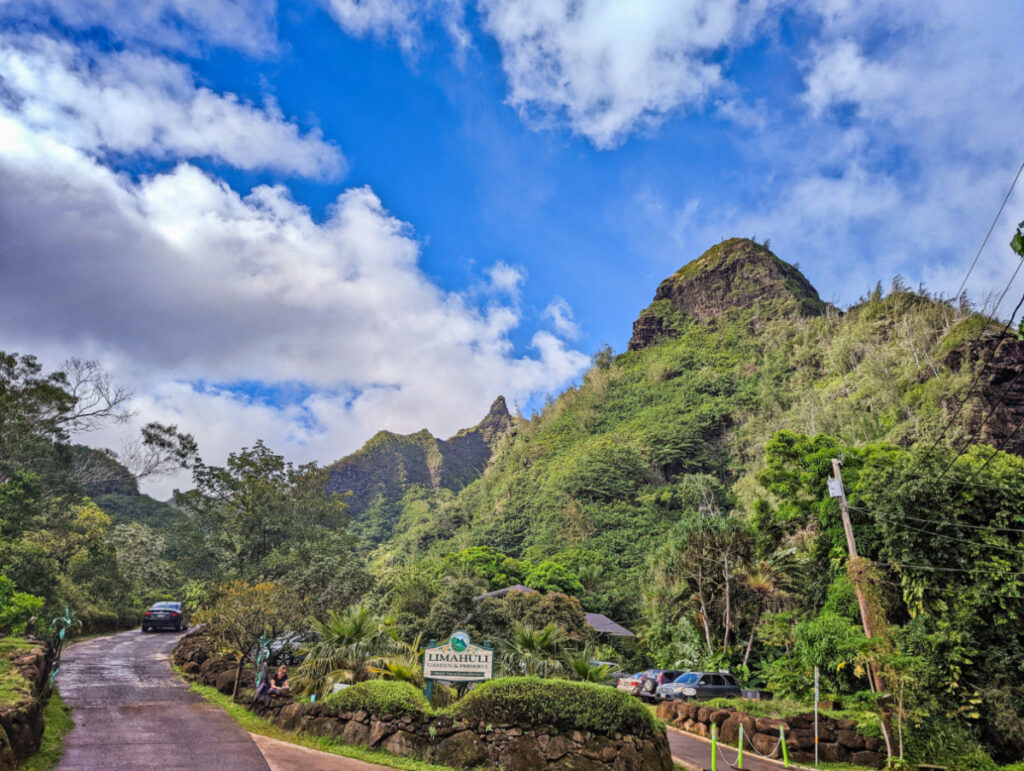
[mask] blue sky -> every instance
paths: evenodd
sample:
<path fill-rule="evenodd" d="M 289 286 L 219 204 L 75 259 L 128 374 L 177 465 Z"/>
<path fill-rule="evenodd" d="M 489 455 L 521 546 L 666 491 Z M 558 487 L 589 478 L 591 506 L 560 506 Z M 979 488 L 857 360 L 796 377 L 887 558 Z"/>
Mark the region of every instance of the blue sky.
<path fill-rule="evenodd" d="M 580 375 L 591 353 L 606 342 L 623 351 L 632 322 L 661 279 L 723 237 L 755 235 L 805 272 L 825 299 L 844 305 L 898 273 L 935 291 L 954 292 L 1022 159 L 1020 128 L 1024 123 L 1024 49 L 1007 31 L 1024 28 L 1024 7 L 1008 0 L 977 7 L 946 0 L 920 8 L 871 1 L 691 0 L 676 3 L 598 0 L 281 0 L 156 0 L 141 7 L 125 0 L 9 0 L 0 7 L 0 224 L 0 349 L 34 351 L 53 367 L 70 354 L 95 357 L 135 391 L 140 415 L 193 429 L 211 459 L 259 438 L 296 459 L 329 461 L 357 447 L 379 428 L 447 434 L 476 420 L 498 392 L 527 410 Z M 1005 244 L 1024 207 L 1017 191 L 968 285 L 976 299 L 1003 284 L 1015 265 Z M 118 435 L 104 431 L 85 440 L 116 445 Z"/>

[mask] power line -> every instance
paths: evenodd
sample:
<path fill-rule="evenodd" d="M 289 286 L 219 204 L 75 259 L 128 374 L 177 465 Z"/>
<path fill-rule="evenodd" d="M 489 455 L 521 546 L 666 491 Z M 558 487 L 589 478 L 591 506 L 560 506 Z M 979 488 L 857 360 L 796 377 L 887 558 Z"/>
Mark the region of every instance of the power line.
<path fill-rule="evenodd" d="M 984 239 L 961 284 L 956 293 L 956 296 L 960 296 L 988 241 L 1010 197 L 1019 178 L 1024 170 L 1024 162 L 1022 162 L 996 215 Z"/>
<path fill-rule="evenodd" d="M 1003 532 L 1024 533 L 1024 528 L 1015 528 L 990 525 L 979 525 L 915 517 L 903 514 L 902 518 L 929 524 L 960 527 L 975 529 L 992 530 Z M 863 507 L 850 505 L 851 509 L 868 513 L 872 513 L 870 509 Z"/>
<path fill-rule="evenodd" d="M 997 549 L 1011 553 L 1024 555 L 1024 548 L 1020 547 L 1008 547 L 996 544 L 991 544 L 938 533 L 920 528 L 904 523 L 894 523 L 898 527 L 906 528 L 923 534 L 980 547 Z M 884 517 L 887 515 L 876 515 Z"/>
<path fill-rule="evenodd" d="M 903 569 L 915 569 L 939 572 L 950 572 L 976 574 L 981 573 L 986 573 L 994 575 L 1007 575 L 1006 571 L 976 568 L 956 568 L 921 565 L 915 565 L 903 563 L 894 563 L 872 560 L 873 564 L 881 566 L 893 567 Z M 1008 575 L 1020 576 L 1024 576 L 1024 572 L 1014 571 Z"/>
<path fill-rule="evenodd" d="M 996 456 L 1009 439 L 1014 436 L 1024 423 L 1024 414 L 993 450 L 988 458 L 974 473 L 970 478 L 963 483 L 955 493 L 954 497 L 958 497 L 963 491 L 989 464 Z"/>
<path fill-rule="evenodd" d="M 989 420 L 995 413 L 997 409 L 1005 403 L 1005 400 L 1011 388 L 1024 373 L 1024 368 L 1017 371 L 1013 378 L 1008 382 L 996 401 L 974 431 L 971 436 L 953 458 L 949 462 L 939 475 L 935 481 L 937 483 L 943 479 L 955 462 L 966 453 L 969 448 L 980 436 L 981 432 Z M 1022 296 L 1022 302 L 1024 302 L 1024 296 Z"/>
<path fill-rule="evenodd" d="M 1014 319 L 1024 304 L 1024 294 L 1021 298 L 1006 324 L 998 336 L 997 342 L 982 365 L 977 371 L 963 398 L 959 400 L 955 411 L 940 434 L 928 448 L 926 455 L 930 455 L 945 436 L 954 423 L 964 407 L 988 366 L 994 358 L 999 348 L 1007 337 L 1007 333 L 1012 325 Z M 1024 261 L 1017 265 L 1019 270 Z M 1014 277 L 1017 273 L 1015 270 Z"/>

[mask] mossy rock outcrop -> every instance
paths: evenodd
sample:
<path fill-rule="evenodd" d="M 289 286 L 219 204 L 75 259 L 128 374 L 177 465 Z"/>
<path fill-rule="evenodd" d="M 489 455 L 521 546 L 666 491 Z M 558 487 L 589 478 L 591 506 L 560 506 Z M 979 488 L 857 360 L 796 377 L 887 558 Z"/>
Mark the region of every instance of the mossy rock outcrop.
<path fill-rule="evenodd" d="M 778 258 L 765 246 L 748 239 L 734 238 L 718 244 L 664 280 L 658 287 L 653 302 L 635 322 L 628 350 L 639 350 L 661 338 L 673 336 L 680 321 L 687 317 L 702 322 L 714 320 L 735 309 L 757 309 L 763 318 L 776 318 L 789 315 L 818 316 L 825 312 L 826 306 L 805 276 L 794 266 Z"/>

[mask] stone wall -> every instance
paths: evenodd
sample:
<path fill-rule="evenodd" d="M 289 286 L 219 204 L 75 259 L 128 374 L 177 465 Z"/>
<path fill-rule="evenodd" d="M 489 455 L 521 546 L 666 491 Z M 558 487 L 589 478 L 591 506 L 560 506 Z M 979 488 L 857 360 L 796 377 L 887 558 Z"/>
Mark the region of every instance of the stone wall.
<path fill-rule="evenodd" d="M 781 750 L 773 751 L 778 743 L 780 725 L 784 730 L 789 759 L 796 762 L 814 762 L 814 717 L 811 713 L 788 717 L 783 720 L 753 716 L 733 709 L 719 709 L 693 702 L 662 702 L 656 711 L 659 718 L 683 731 L 710 738 L 712 725 L 717 725 L 719 738 L 723 742 L 736 747 L 740 724 L 748 740 L 747 749 L 752 744 L 759 752 L 776 758 L 781 757 Z M 869 737 L 858 734 L 856 721 L 849 720 L 836 720 L 819 715 L 819 760 L 827 762 L 845 762 L 882 769 L 886 760 L 883 741 L 876 737 Z"/>
<path fill-rule="evenodd" d="M 0 705 L 0 770 L 14 769 L 38 751 L 41 743 L 44 727 L 43 713 L 44 705 L 36 695 L 50 673 L 43 644 L 34 645 L 26 642 L 25 649 L 11 652 L 8 657 L 12 668 L 20 677 L 25 687 L 15 687 L 18 697 Z"/>
<path fill-rule="evenodd" d="M 666 735 L 661 733 L 647 739 L 619 733 L 605 735 L 587 731 L 524 730 L 516 726 L 497 723 L 459 721 L 442 714 L 410 713 L 396 715 L 374 714 L 364 710 L 342 711 L 327 703 L 296 702 L 290 699 L 271 699 L 264 703 L 253 701 L 251 670 L 243 669 L 241 703 L 285 730 L 332 737 L 347 744 L 381 749 L 396 755 L 418 757 L 427 761 L 459 768 L 501 768 L 507 771 L 532 771 L 536 769 L 571 769 L 581 771 L 608 769 L 615 771 L 672 771 L 673 765 Z M 175 650 L 172 658 L 185 675 L 228 694 L 232 692 L 236 662 L 232 657 L 212 656 L 200 635 L 188 635 Z"/>

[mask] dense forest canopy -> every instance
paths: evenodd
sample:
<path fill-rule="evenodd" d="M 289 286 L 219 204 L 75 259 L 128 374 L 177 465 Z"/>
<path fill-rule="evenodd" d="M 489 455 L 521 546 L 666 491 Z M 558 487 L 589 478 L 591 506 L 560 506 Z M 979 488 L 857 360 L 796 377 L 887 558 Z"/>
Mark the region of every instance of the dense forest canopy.
<path fill-rule="evenodd" d="M 145 602 L 172 596 L 206 608 L 253 593 L 297 606 L 292 625 L 314 623 L 331 639 L 348 640 L 370 626 L 407 645 L 405 665 L 413 668 L 420 642 L 465 625 L 473 635 L 504 642 L 518 665 L 543 674 L 570 673 L 571 666 L 551 652 L 558 646 L 604 660 L 632 669 L 648 665 L 730 668 L 746 683 L 799 699 L 808 699 L 815 665 L 827 692 L 870 711 L 878 708 L 868 673 L 878 672 L 900 706 L 888 709 L 900 722 L 942 721 L 965 749 L 976 741 L 998 759 L 1024 758 L 1024 634 L 1020 602 L 1024 563 L 1024 442 L 1019 435 L 1024 342 L 963 298 L 943 299 L 895 280 L 887 292 L 878 286 L 845 312 L 822 302 L 800 273 L 753 241 L 732 238 L 668 278 L 638 319 L 628 352 L 599 351 L 584 378 L 527 419 L 494 408 L 484 423 L 446 441 L 380 435 L 353 459 L 328 467 L 292 464 L 257 440 L 216 466 L 203 462 L 193 439 L 171 426 L 149 425 L 137 444 L 116 454 L 73 446 L 77 431 L 124 417 L 127 398 L 93 364 L 78 362 L 48 376 L 33 357 L 5 353 L 0 361 L 0 566 L 8 581 L 8 628 L 69 605 L 94 629 L 133 624 Z M 164 503 L 138 493 L 137 478 L 178 467 L 191 468 L 195 486 Z M 834 457 L 840 460 L 860 560 L 849 559 L 838 506 L 826 487 Z M 584 612 L 603 613 L 639 633 L 626 642 L 601 637 L 584 622 Z M 876 634 L 867 641 L 855 586 L 863 586 Z M 481 600 L 480 594 L 514 584 L 537 590 Z M 360 483 L 356 499 L 332 475 L 339 469 Z"/>

